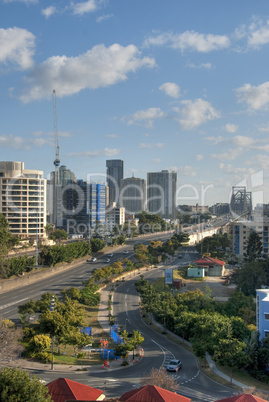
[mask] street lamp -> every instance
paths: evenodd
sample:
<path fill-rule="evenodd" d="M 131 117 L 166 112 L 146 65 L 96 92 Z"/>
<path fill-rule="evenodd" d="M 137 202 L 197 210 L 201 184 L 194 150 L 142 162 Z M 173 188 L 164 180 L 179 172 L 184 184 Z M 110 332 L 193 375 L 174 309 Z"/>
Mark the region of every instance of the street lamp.
<path fill-rule="evenodd" d="M 51 370 L 54 370 L 54 337 L 50 337 L 52 338 L 51 347 L 51 355 L 52 353 L 51 360 Z M 49 309 L 52 313 L 53 312 L 55 308 L 55 297 L 56 296 L 52 295 Z"/>

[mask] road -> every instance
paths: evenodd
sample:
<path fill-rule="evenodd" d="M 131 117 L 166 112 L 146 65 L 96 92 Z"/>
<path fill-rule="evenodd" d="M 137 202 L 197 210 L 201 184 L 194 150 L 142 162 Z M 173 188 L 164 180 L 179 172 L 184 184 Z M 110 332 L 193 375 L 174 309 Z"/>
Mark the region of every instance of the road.
<path fill-rule="evenodd" d="M 56 372 L 36 372 L 38 376 L 47 382 L 62 376 L 102 389 L 106 388 L 106 396 L 111 397 L 118 396 L 129 390 L 139 386 L 141 377 L 147 374 L 153 366 L 159 368 L 166 365 L 169 359 L 173 357 L 180 358 L 183 364 L 183 368 L 174 378 L 181 384 L 179 393 L 191 397 L 193 401 L 212 401 L 226 397 L 231 396 L 233 391 L 209 379 L 200 372 L 196 363 L 196 359 L 185 349 L 172 342 L 162 335 L 157 333 L 144 323 L 140 315 L 138 297 L 134 284 L 139 276 L 130 279 L 116 289 L 113 302 L 114 308 L 113 314 L 117 316 L 118 323 L 126 326 L 128 332 L 136 328 L 143 334 L 145 341 L 143 345 L 145 356 L 139 364 L 134 364 L 127 368 L 109 372 L 103 371 L 95 372 L 93 368 L 87 373 L 80 372 L 76 373 L 64 373 L 60 375 Z M 63 288 L 74 286 L 80 287 L 83 280 L 89 278 L 93 269 L 103 266 L 107 255 L 105 255 L 95 263 L 87 263 L 68 271 L 56 274 L 46 280 L 8 292 L 0 294 L 0 316 L 18 321 L 17 307 L 31 298 L 39 299 L 42 294 L 49 291 L 54 294 L 59 293 Z M 121 257 L 126 257 L 123 250 L 128 250 L 131 257 L 133 246 L 129 245 L 114 252 L 111 263 Z M 184 252 L 178 264 L 185 264 L 197 257 L 194 253 Z M 144 276 L 155 279 L 157 275 L 163 275 L 163 268 L 146 272 Z M 148 238 L 137 242 L 150 242 Z M 160 235 L 155 235 L 154 239 L 160 239 Z M 171 266 L 176 266 L 177 262 L 174 261 Z"/>

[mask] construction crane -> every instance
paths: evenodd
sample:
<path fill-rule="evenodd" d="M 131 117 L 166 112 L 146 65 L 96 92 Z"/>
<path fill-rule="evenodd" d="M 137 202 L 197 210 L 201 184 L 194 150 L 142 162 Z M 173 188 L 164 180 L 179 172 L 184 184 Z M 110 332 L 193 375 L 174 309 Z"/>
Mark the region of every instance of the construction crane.
<path fill-rule="evenodd" d="M 55 151 L 55 158 L 54 162 L 55 170 L 54 180 L 53 199 L 53 222 L 57 228 L 58 225 L 57 202 L 58 198 L 57 193 L 58 193 L 59 179 L 59 173 L 60 159 L 59 154 L 58 133 L 57 121 L 56 100 L 56 90 L 53 90 L 53 105 L 54 125 L 54 129 Z"/>
<path fill-rule="evenodd" d="M 55 150 L 56 156 L 54 161 L 55 169 L 55 171 L 57 167 L 58 169 L 60 165 L 59 151 L 58 136 L 57 118 L 56 103 L 56 90 L 53 90 L 53 105 L 54 123 L 54 132 L 55 146 Z"/>

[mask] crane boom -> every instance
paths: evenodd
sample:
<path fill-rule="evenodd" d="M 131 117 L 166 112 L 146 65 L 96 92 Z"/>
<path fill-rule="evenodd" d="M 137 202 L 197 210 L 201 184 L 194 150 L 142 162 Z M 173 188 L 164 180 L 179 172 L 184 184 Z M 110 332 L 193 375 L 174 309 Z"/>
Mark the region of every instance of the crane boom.
<path fill-rule="evenodd" d="M 55 148 L 55 158 L 54 163 L 55 167 L 59 167 L 60 165 L 59 149 L 58 138 L 58 131 L 57 120 L 56 101 L 56 90 L 53 90 L 53 104 L 54 122 L 54 130 Z"/>

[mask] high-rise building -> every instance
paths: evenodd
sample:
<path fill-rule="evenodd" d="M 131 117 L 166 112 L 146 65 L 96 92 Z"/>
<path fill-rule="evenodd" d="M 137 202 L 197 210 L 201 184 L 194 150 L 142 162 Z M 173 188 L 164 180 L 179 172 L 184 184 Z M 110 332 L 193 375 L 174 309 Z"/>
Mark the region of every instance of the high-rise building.
<path fill-rule="evenodd" d="M 90 184 L 82 180 L 78 180 L 77 183 L 70 184 L 67 186 L 63 187 L 62 197 L 63 209 L 63 227 L 67 230 L 68 234 L 81 234 L 86 236 L 89 232 L 89 228 L 96 228 L 99 223 L 104 226 L 105 222 L 106 195 L 105 184 Z"/>
<path fill-rule="evenodd" d="M 146 187 L 146 180 L 132 177 L 130 178 L 121 179 L 120 196 L 119 204 L 125 208 L 125 213 L 131 215 L 140 212 L 145 211 Z"/>
<path fill-rule="evenodd" d="M 109 205 L 112 205 L 115 201 L 118 206 L 119 203 L 120 189 L 120 185 L 122 178 L 123 180 L 123 174 L 124 162 L 121 160 L 107 160 L 106 162 L 107 174 L 107 184 L 109 188 Z"/>
<path fill-rule="evenodd" d="M 25 170 L 23 162 L 0 162 L 0 211 L 5 217 L 9 224 L 9 229 L 13 234 L 22 238 L 37 237 L 41 238 L 46 237 L 45 231 L 46 221 L 46 181 L 43 177 L 43 171 L 37 170 Z"/>
<path fill-rule="evenodd" d="M 47 184 L 48 184 L 47 189 L 47 210 L 48 220 L 51 224 L 55 224 L 56 227 L 64 227 L 63 216 L 63 204 L 62 195 L 72 183 L 76 183 L 76 178 L 74 173 L 64 165 L 59 167 L 58 174 L 58 181 L 57 190 L 55 187 L 55 171 L 50 172 L 50 179 Z M 57 191 L 55 195 L 55 190 Z M 57 209 L 54 211 L 55 207 Z"/>
<path fill-rule="evenodd" d="M 103 184 L 90 184 L 89 187 L 89 204 L 90 222 L 91 228 L 95 228 L 99 225 L 97 224 L 105 225 L 106 219 L 105 215 L 106 211 L 106 186 Z"/>
<path fill-rule="evenodd" d="M 169 172 L 168 170 L 164 170 L 160 172 L 147 173 L 147 210 L 151 213 L 158 214 L 162 217 L 166 219 L 175 219 L 176 215 L 176 194 L 177 172 Z"/>

